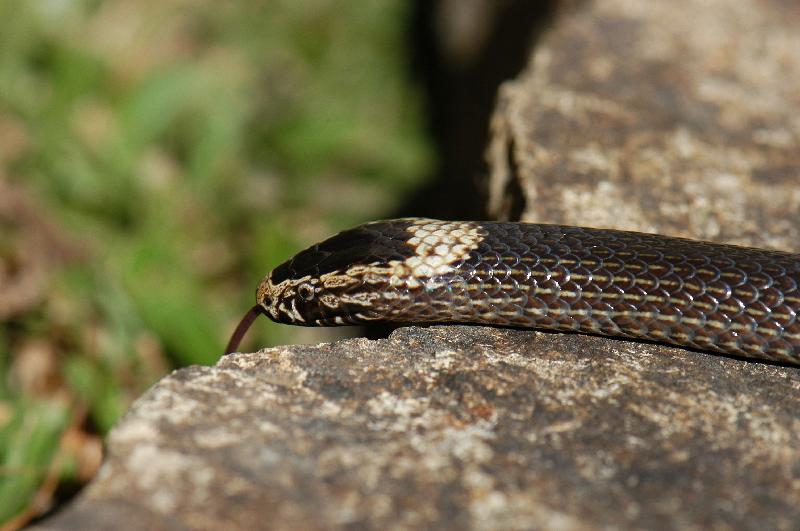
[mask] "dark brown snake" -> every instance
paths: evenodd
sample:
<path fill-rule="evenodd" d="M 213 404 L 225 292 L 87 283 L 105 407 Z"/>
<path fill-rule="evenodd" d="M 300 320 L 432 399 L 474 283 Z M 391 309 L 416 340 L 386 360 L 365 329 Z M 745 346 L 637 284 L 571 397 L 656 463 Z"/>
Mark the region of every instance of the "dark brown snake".
<path fill-rule="evenodd" d="M 539 224 L 490 222 L 454 222 L 423 219 L 402 219 L 369 223 L 341 233 L 311 247 L 274 269 L 257 287 L 257 305 L 245 316 L 231 339 L 227 352 L 232 352 L 256 316 L 262 312 L 277 322 L 309 326 L 345 325 L 371 322 L 394 323 L 471 323 L 577 332 L 647 340 L 755 359 L 800 365 L 800 254 L 735 246 L 641 233 Z"/>

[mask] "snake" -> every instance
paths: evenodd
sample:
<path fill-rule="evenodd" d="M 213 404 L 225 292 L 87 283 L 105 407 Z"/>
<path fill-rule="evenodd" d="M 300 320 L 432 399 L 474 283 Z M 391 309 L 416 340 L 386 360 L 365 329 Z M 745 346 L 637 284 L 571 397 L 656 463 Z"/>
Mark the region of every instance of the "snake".
<path fill-rule="evenodd" d="M 457 323 L 573 332 L 653 342 L 748 359 L 800 366 L 800 254 L 628 231 L 518 222 L 444 221 L 419 217 L 370 222 L 337 234 L 302 251 L 270 272 L 256 289 L 256 303 L 238 325 L 225 352 L 234 352 L 254 319 L 263 313 L 275 322 L 306 326 L 329 326 L 374 323 L 418 324 Z"/>

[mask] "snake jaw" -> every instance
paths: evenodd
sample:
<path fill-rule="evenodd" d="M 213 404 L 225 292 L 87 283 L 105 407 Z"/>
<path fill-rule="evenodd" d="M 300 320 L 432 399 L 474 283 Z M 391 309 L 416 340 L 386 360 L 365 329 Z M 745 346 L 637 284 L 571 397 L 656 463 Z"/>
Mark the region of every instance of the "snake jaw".
<path fill-rule="evenodd" d="M 357 313 L 361 313 L 368 305 L 373 296 L 360 290 L 362 283 L 340 272 L 332 272 L 318 277 L 308 275 L 298 278 L 289 278 L 276 283 L 270 274 L 262 280 L 256 292 L 257 304 L 269 318 L 276 322 L 304 326 L 330 326 L 353 324 Z"/>
<path fill-rule="evenodd" d="M 273 280 L 272 273 L 263 279 L 256 292 L 257 303 L 268 317 L 276 322 L 290 324 L 308 325 L 312 324 L 304 317 L 304 313 L 298 309 L 300 287 L 308 282 L 311 278 L 293 279 L 288 279 L 276 284 Z"/>

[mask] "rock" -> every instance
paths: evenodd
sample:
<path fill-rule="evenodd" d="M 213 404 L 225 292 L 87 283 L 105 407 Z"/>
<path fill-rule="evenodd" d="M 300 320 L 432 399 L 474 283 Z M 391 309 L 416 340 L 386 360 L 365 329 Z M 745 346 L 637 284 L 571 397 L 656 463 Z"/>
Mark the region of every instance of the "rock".
<path fill-rule="evenodd" d="M 585 336 L 463 326 L 399 329 L 386 340 L 350 340 L 314 346 L 286 346 L 223 358 L 216 367 L 189 367 L 166 377 L 141 397 L 110 435 L 108 457 L 101 473 L 73 506 L 41 526 L 46 529 L 117 529 L 121 527 L 171 529 L 423 528 L 586 529 L 600 527 L 675 528 L 788 528 L 800 519 L 800 420 L 796 411 L 800 394 L 800 371 L 705 354 Z"/>
<path fill-rule="evenodd" d="M 679 0 L 659 3 L 646 0 L 597 0 L 564 15 L 533 54 L 528 68 L 518 79 L 503 85 L 493 120 L 493 135 L 489 153 L 492 176 L 491 207 L 494 217 L 643 231 L 800 251 L 800 31 L 800 2 L 769 0 Z"/>

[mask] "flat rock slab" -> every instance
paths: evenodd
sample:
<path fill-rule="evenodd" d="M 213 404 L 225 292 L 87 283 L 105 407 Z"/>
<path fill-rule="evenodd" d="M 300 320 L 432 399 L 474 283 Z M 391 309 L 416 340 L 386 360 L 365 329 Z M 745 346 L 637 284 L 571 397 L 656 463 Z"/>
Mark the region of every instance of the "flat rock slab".
<path fill-rule="evenodd" d="M 800 370 L 659 346 L 576 335 L 461 326 L 399 329 L 386 340 L 355 339 L 314 346 L 287 346 L 225 357 L 214 367 L 189 367 L 167 376 L 140 398 L 111 434 L 104 468 L 76 503 L 41 526 L 48 529 L 327 529 L 331 528 L 546 529 L 638 528 L 739 529 L 789 528 L 800 520 Z"/>

